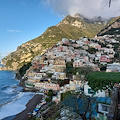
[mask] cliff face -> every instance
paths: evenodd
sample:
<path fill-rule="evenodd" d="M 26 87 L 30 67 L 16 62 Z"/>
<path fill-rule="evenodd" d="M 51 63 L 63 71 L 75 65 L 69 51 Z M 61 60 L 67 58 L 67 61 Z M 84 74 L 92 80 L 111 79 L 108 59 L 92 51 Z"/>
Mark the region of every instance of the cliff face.
<path fill-rule="evenodd" d="M 111 34 L 109 35 L 117 34 L 115 35 L 120 35 L 120 16 L 116 18 L 114 18 L 116 19 L 111 22 L 110 21 L 110 25 L 109 23 L 103 30 L 100 31 L 102 32 L 98 33 L 98 37 L 100 35 Z"/>
<path fill-rule="evenodd" d="M 77 39 L 80 37 L 86 36 L 89 37 L 93 37 L 105 26 L 105 22 L 101 21 L 97 19 L 97 21 L 91 21 L 82 17 L 82 20 L 81 18 L 77 16 L 78 17 L 72 17 L 69 15 L 65 17 L 60 23 L 55 26 L 49 27 L 42 35 L 19 46 L 15 52 L 13 52 L 7 56 L 3 59 L 2 58 L 2 62 L 5 66 L 6 67 L 2 69 L 10 70 L 14 70 L 18 69 L 32 60 L 32 58 L 38 55 L 39 55 L 43 54 L 46 50 L 47 48 L 51 47 L 63 38 L 73 39 Z"/>
<path fill-rule="evenodd" d="M 15 52 L 13 52 L 7 56 L 3 59 L 2 60 L 2 64 L 6 65 L 4 66 L 6 67 L 2 69 L 10 70 L 14 70 L 18 69 L 25 64 L 31 61 L 33 57 L 34 57 L 39 54 L 42 53 L 45 48 L 39 43 L 34 43 L 33 41 L 29 41 L 31 42 L 28 42 L 19 46 Z"/>

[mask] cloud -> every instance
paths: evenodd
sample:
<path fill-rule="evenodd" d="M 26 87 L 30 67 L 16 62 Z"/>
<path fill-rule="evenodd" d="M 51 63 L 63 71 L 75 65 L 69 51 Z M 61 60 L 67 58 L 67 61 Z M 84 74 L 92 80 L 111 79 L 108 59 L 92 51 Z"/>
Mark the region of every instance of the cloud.
<path fill-rule="evenodd" d="M 11 51 L 7 51 L 9 52 L 3 52 L 5 53 L 0 52 L 0 60 L 11 53 Z"/>
<path fill-rule="evenodd" d="M 15 32 L 23 32 L 19 30 L 15 30 L 11 29 L 6 31 L 11 33 Z"/>
<path fill-rule="evenodd" d="M 52 12 L 53 11 L 59 15 L 67 15 L 69 14 L 73 16 L 77 13 L 78 13 L 87 17 L 91 18 L 97 16 L 101 16 L 105 18 L 113 17 L 118 16 L 120 15 L 120 0 L 112 0 L 110 8 L 109 5 L 109 0 L 42 0 L 41 4 L 45 7 L 49 7 L 52 8 Z"/>

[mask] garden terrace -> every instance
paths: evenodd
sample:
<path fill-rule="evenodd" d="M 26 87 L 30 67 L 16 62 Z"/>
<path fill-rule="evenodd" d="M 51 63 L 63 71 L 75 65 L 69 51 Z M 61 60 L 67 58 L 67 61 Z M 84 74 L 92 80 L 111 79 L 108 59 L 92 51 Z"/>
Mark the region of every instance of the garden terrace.
<path fill-rule="evenodd" d="M 120 83 L 120 73 L 116 73 L 110 72 L 109 73 L 103 72 L 91 72 L 93 73 L 89 73 L 87 76 L 88 84 L 94 91 L 101 90 L 107 90 L 105 89 L 111 90 L 113 87 L 115 83 Z"/>

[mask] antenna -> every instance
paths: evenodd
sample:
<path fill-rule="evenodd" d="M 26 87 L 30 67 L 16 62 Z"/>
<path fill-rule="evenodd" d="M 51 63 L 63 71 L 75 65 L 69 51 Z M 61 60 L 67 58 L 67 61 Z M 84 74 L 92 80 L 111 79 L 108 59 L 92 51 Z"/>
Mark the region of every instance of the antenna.
<path fill-rule="evenodd" d="M 109 8 L 111 4 L 111 0 L 109 0 Z"/>

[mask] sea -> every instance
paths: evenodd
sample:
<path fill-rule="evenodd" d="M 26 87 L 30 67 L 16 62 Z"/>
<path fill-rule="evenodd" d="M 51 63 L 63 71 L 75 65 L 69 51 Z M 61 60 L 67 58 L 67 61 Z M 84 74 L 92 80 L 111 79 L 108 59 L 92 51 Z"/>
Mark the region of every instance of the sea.
<path fill-rule="evenodd" d="M 19 80 L 16 80 L 15 77 L 15 72 L 13 71 L 0 71 L 0 120 L 13 120 L 8 116 L 14 116 L 22 111 L 27 107 L 25 106 L 28 102 L 35 94 L 36 93 L 30 92 L 23 92 L 23 88 L 19 86 Z"/>

